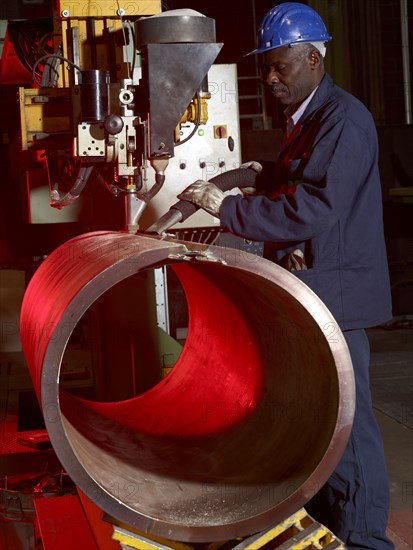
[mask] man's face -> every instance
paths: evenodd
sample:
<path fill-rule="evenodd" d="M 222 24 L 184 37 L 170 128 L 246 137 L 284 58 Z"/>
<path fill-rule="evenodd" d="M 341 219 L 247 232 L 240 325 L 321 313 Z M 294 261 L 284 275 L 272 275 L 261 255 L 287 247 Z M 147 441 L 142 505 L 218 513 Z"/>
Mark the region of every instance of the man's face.
<path fill-rule="evenodd" d="M 320 80 L 319 71 L 315 70 L 320 67 L 320 59 L 317 53 L 313 52 L 309 54 L 306 48 L 299 45 L 292 47 L 284 46 L 267 51 L 263 55 L 263 66 L 266 82 L 271 88 L 272 93 L 275 99 L 284 105 L 292 105 L 301 103 L 314 89 L 318 84 Z"/>

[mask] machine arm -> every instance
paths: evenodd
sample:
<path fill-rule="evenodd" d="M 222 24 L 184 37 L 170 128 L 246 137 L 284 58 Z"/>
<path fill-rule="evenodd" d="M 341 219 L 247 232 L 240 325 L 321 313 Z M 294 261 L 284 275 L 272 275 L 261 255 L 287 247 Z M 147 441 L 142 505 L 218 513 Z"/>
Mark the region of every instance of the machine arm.
<path fill-rule="evenodd" d="M 66 7 L 62 0 L 54 19 L 59 23 L 54 30 L 54 51 L 37 59 L 31 67 L 35 88 L 20 88 L 22 150 L 38 149 L 58 157 L 72 155 L 74 162 L 81 165 L 71 190 L 61 199 L 62 193 L 54 182 L 51 192 L 51 206 L 61 208 L 74 201 L 83 189 L 94 167 L 101 171 L 102 165 L 113 172 L 107 183 L 125 198 L 126 227 L 132 232 L 137 231 L 139 218 L 149 202 L 161 189 L 165 180 L 165 168 L 180 140 L 179 124 L 190 122 L 197 127 L 207 120 L 206 102 L 208 98 L 207 73 L 223 45 L 215 42 L 215 21 L 192 10 L 172 10 L 160 13 L 160 2 L 151 2 L 149 13 L 139 9 L 134 13 L 126 14 L 124 9 L 113 14 L 113 5 L 103 1 L 100 13 L 77 13 L 73 3 Z M 149 167 L 155 171 L 154 182 L 149 179 Z"/>
<path fill-rule="evenodd" d="M 185 200 L 181 200 L 171 206 L 170 210 L 166 213 L 146 230 L 147 233 L 154 233 L 161 234 L 177 223 L 186 220 L 200 208 L 194 204 Z M 208 180 L 223 191 L 228 191 L 237 188 L 241 188 L 254 187 L 257 175 L 255 171 L 249 169 L 239 168 L 222 173 Z"/>

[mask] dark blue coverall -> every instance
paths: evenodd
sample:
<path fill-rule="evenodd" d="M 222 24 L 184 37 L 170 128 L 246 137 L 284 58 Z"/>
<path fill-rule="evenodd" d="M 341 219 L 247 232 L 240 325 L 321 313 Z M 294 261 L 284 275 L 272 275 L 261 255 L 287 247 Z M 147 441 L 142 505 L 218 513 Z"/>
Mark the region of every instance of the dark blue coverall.
<path fill-rule="evenodd" d="M 382 550 L 394 548 L 386 536 L 387 513 L 389 504 L 389 487 L 381 436 L 372 409 L 369 382 L 369 346 L 365 330 L 391 319 L 391 297 L 383 229 L 381 187 L 378 169 L 378 152 L 377 133 L 371 114 L 361 102 L 334 84 L 326 74 L 288 140 L 281 149 L 277 161 L 265 171 L 271 170 L 272 187 L 260 196 L 229 196 L 224 199 L 220 211 L 221 226 L 226 230 L 250 240 L 265 242 L 264 253 L 267 258 L 279 263 L 285 255 L 298 248 L 303 252 L 308 269 L 293 272 L 321 298 L 338 322 L 349 348 L 355 373 L 356 391 L 356 411 L 351 435 L 346 449 L 335 471 L 325 486 L 308 505 L 309 513 L 329 528 L 350 548 Z"/>

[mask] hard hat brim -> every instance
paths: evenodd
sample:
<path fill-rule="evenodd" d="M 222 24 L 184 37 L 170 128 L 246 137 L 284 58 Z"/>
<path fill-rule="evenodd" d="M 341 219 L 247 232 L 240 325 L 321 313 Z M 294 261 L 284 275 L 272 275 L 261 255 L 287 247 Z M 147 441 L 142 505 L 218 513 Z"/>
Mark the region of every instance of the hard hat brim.
<path fill-rule="evenodd" d="M 256 49 L 249 52 L 242 57 L 247 57 L 251 55 L 261 54 L 274 49 L 281 48 L 279 47 L 291 46 L 299 44 L 310 43 L 314 41 L 315 40 L 310 40 L 306 38 L 307 39 L 292 41 L 294 42 L 290 42 L 273 46 L 272 45 L 264 48 L 256 48 Z M 332 40 L 331 36 L 328 35 L 324 38 L 323 38 L 322 42 L 328 42 Z"/>

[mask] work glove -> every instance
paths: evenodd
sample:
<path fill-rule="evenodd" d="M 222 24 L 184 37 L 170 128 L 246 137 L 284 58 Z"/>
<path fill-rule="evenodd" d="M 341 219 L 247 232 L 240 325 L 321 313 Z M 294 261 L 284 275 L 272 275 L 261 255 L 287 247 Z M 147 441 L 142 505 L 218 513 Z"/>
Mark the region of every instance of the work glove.
<path fill-rule="evenodd" d="M 280 265 L 289 271 L 296 271 L 307 270 L 307 267 L 302 250 L 297 249 L 283 257 L 280 263 Z"/>
<path fill-rule="evenodd" d="M 256 161 L 249 161 L 240 165 L 240 168 L 248 168 L 254 170 L 257 174 L 261 173 L 262 169 L 263 169 L 262 164 Z"/>
<path fill-rule="evenodd" d="M 225 194 L 217 186 L 210 182 L 201 180 L 197 180 L 178 195 L 178 199 L 188 201 L 201 208 L 213 216 L 219 218 L 219 213 Z"/>

